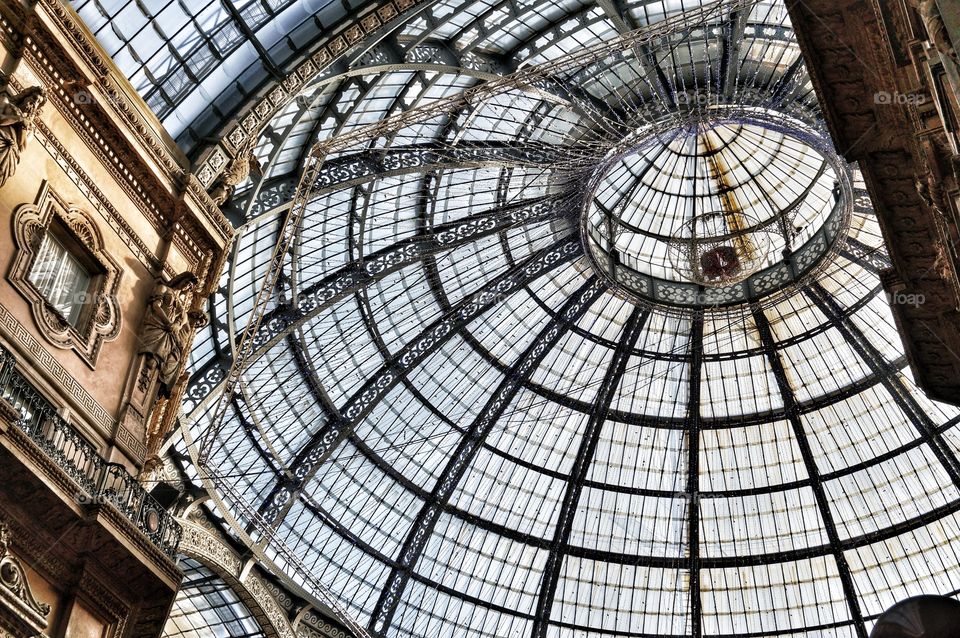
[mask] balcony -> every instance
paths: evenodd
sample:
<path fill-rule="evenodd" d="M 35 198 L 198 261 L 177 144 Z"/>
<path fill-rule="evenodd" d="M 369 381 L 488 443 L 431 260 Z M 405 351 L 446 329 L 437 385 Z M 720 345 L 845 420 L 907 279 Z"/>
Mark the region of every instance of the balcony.
<path fill-rule="evenodd" d="M 112 508 L 144 535 L 152 545 L 170 559 L 175 559 L 182 534 L 182 528 L 174 519 L 143 487 L 124 466 L 108 462 L 101 457 L 94 446 L 85 439 L 68 423 L 58 415 L 55 407 L 33 387 L 17 369 L 14 356 L 0 346 L 0 397 L 12 406 L 18 415 L 13 424 L 58 468 L 64 472 L 75 485 L 74 501 L 78 504 Z"/>

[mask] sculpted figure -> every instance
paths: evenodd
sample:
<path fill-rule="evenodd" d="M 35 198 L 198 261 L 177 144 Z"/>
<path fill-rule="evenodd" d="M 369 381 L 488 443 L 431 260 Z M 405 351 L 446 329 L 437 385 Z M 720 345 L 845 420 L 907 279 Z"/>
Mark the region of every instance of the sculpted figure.
<path fill-rule="evenodd" d="M 34 127 L 33 120 L 45 101 L 43 89 L 39 87 L 30 87 L 12 97 L 5 91 L 0 91 L 0 187 L 13 176 L 20 161 L 20 157 L 26 146 Z"/>
<path fill-rule="evenodd" d="M 917 11 L 922 21 L 929 40 L 939 52 L 957 64 L 958 60 L 957 53 L 950 40 L 948 32 L 937 4 L 937 0 L 907 0 L 908 4 Z"/>
<path fill-rule="evenodd" d="M 945 221 L 949 221 L 949 208 L 942 188 L 938 180 L 929 174 L 925 179 L 918 177 L 915 182 L 915 186 L 917 191 L 924 203 L 936 213 Z"/>
<path fill-rule="evenodd" d="M 148 372 L 158 371 L 161 396 L 169 397 L 175 387 L 193 335 L 197 328 L 206 322 L 206 314 L 189 310 L 193 287 L 198 280 L 191 272 L 184 272 L 167 283 L 158 282 L 149 300 L 140 340 L 140 354 L 146 355 Z"/>
<path fill-rule="evenodd" d="M 217 181 L 209 193 L 218 206 L 223 206 L 231 197 L 237 186 L 245 182 L 252 172 L 258 176 L 263 173 L 259 162 L 254 153 L 252 148 L 248 148 L 228 164 L 224 172 Z"/>

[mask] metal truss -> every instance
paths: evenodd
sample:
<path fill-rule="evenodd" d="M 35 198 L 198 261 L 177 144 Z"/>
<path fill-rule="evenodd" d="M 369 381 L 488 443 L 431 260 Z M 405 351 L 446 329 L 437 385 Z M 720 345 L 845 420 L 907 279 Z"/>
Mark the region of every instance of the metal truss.
<path fill-rule="evenodd" d="M 577 239 L 566 239 L 533 255 L 502 275 L 492 280 L 476 293 L 460 301 L 441 317 L 426 327 L 422 332 L 382 365 L 346 403 L 338 409 L 334 420 L 321 427 L 302 448 L 290 465 L 291 480 L 276 485 L 261 508 L 261 518 L 274 526 L 279 524 L 298 494 L 323 462 L 352 434 L 355 428 L 392 389 L 423 361 L 479 316 L 503 302 L 516 291 L 542 276 L 582 255 L 582 246 Z"/>
<path fill-rule="evenodd" d="M 687 415 L 688 426 L 686 434 L 688 455 L 687 462 L 688 473 L 685 498 L 687 499 L 688 553 L 690 631 L 692 638 L 700 638 L 702 634 L 702 611 L 700 577 L 701 563 L 700 548 L 700 495 L 699 482 L 700 478 L 699 463 L 700 435 L 702 424 L 700 410 L 702 383 L 704 319 L 702 312 L 696 312 L 691 321 L 689 383 Z"/>
<path fill-rule="evenodd" d="M 685 12 L 672 20 L 642 29 L 529 69 L 524 69 L 502 79 L 485 83 L 466 89 L 458 94 L 430 102 L 418 108 L 386 118 L 367 127 L 320 142 L 314 148 L 305 166 L 295 200 L 280 232 L 262 285 L 255 299 L 249 321 L 245 328 L 231 369 L 225 380 L 224 394 L 215 411 L 212 424 L 201 440 L 198 464 L 203 468 L 218 435 L 226 408 L 226 396 L 232 394 L 255 348 L 254 338 L 258 333 L 279 276 L 299 234 L 299 229 L 308 207 L 314 196 L 314 186 L 328 159 L 347 149 L 366 146 L 378 138 L 390 138 L 408 126 L 426 121 L 437 116 L 461 111 L 472 103 L 514 90 L 544 94 L 536 87 L 549 85 L 549 78 L 574 70 L 586 68 L 590 63 L 668 34 L 688 31 L 695 26 L 737 8 L 751 4 L 752 0 L 720 0 L 700 8 Z M 663 123 L 665 129 L 673 128 L 672 124 Z"/>
<path fill-rule="evenodd" d="M 371 635 L 385 637 L 406 585 L 427 544 L 439 517 L 492 429 L 513 400 L 520 389 L 573 324 L 577 322 L 606 288 L 598 277 L 594 276 L 572 296 L 513 365 L 470 426 L 437 481 L 436 486 L 411 527 L 391 573 L 372 613 L 369 628 Z"/>
<path fill-rule="evenodd" d="M 356 64 L 313 85 L 313 89 L 338 83 L 355 82 L 366 76 L 408 72 L 420 74 L 426 71 L 464 75 L 487 81 L 499 78 L 516 70 L 510 59 L 468 47 L 464 50 L 455 49 L 448 41 L 423 39 L 405 49 L 394 36 L 388 36 L 357 60 Z M 257 189 L 252 188 L 238 195 L 230 209 L 247 212 L 245 218 L 250 219 L 269 210 L 288 205 L 293 199 L 298 172 L 294 171 L 287 175 L 270 177 Z M 553 99 L 574 107 L 589 120 L 601 113 L 603 121 L 621 122 L 628 119 L 626 114 L 575 86 L 565 86 L 556 78 L 538 88 L 547 93 L 552 93 Z M 653 59 L 650 47 L 645 45 L 635 52 L 636 62 L 645 70 L 643 75 L 652 95 L 659 96 L 659 103 L 669 108 L 675 107 L 675 96 L 660 65 Z M 748 11 L 733 11 L 729 20 L 724 22 L 725 36 L 724 60 L 739 61 Z M 738 64 L 728 62 L 725 68 L 731 77 L 729 83 L 718 81 L 733 90 Z M 635 23 L 626 14 L 617 29 L 624 34 L 637 27 Z M 333 100 L 325 112 L 340 118 L 336 110 L 337 100 Z M 793 87 L 795 82 L 778 83 L 775 87 Z M 764 33 L 764 39 L 775 39 L 779 35 Z M 312 140 L 316 129 L 306 136 Z M 317 117 L 317 125 L 326 117 Z M 508 12 L 513 8 L 506 2 Z M 613 0 L 603 0 L 607 5 Z M 728 99 L 733 94 L 724 93 Z M 703 42 L 712 39 L 705 36 Z M 604 6 L 605 11 L 614 10 Z"/>
<path fill-rule="evenodd" d="M 550 616 L 562 570 L 566 550 L 586 477 L 589 471 L 612 400 L 625 372 L 628 361 L 650 315 L 650 311 L 636 306 L 624 325 L 622 334 L 603 379 L 589 420 L 583 431 L 581 441 L 560 507 L 554 536 L 543 571 L 543 575 L 537 600 L 536 615 L 531 632 L 531 638 L 546 638 L 550 622 Z"/>
<path fill-rule="evenodd" d="M 885 374 L 882 383 L 896 404 L 902 411 L 921 437 L 932 451 L 956 488 L 960 489 L 960 463 L 951 448 L 942 438 L 936 426 L 917 402 L 903 382 L 902 378 L 896 371 L 891 369 L 883 356 L 852 321 L 849 316 L 844 316 L 838 302 L 817 282 L 813 282 L 804 290 L 808 297 L 824 314 L 841 334 L 851 347 L 875 374 Z"/>
<path fill-rule="evenodd" d="M 827 495 L 804 427 L 797 412 L 795 396 L 778 353 L 769 322 L 762 308 L 752 303 L 751 308 L 754 320 L 764 347 L 767 361 L 774 375 L 784 406 L 784 415 L 789 421 L 809 479 L 809 484 L 814 494 L 835 562 L 855 629 L 859 638 L 867 638 L 863 615 L 859 603 L 859 598 L 840 540 Z"/>
<path fill-rule="evenodd" d="M 569 159 L 570 148 L 540 143 L 524 143 L 462 141 L 455 145 L 433 143 L 411 146 L 396 146 L 385 149 L 367 150 L 359 153 L 328 159 L 318 172 L 311 188 L 311 196 L 315 197 L 333 190 L 340 190 L 355 184 L 392 175 L 451 167 L 501 166 L 554 167 Z"/>
<path fill-rule="evenodd" d="M 451 168 L 506 167 L 510 166 L 547 167 L 553 166 L 566 157 L 567 149 L 527 143 L 477 142 L 462 142 L 455 147 L 434 143 L 385 149 L 368 150 L 331 159 L 319 170 L 311 192 L 311 200 L 326 194 L 384 178 L 415 174 Z M 252 206 L 250 213 L 261 215 L 272 211 L 282 212 L 284 205 L 291 202 L 296 193 L 297 179 L 293 174 L 267 179 L 256 194 L 256 200 L 238 205 L 243 207 Z"/>
<path fill-rule="evenodd" d="M 280 306 L 266 314 L 252 342 L 254 349 L 247 362 L 258 359 L 283 338 L 346 297 L 366 288 L 393 273 L 425 259 L 490 236 L 533 223 L 540 223 L 575 215 L 580 203 L 568 196 L 557 195 L 534 198 L 435 226 L 428 231 L 354 260 L 315 283 L 298 292 L 296 306 Z"/>

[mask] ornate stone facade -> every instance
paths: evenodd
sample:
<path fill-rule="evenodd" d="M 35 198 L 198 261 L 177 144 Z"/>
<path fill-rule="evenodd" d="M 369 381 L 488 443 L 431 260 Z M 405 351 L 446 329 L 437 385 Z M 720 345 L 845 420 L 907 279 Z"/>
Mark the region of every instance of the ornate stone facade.
<path fill-rule="evenodd" d="M 0 188 L 15 172 L 35 126 L 34 120 L 45 100 L 44 90 L 39 87 L 29 87 L 12 96 L 6 91 L 0 92 Z"/>
<path fill-rule="evenodd" d="M 42 335 L 57 348 L 72 349 L 91 367 L 95 367 L 97 358 L 104 341 L 114 339 L 120 331 L 121 320 L 117 292 L 121 270 L 117 263 L 106 250 L 102 235 L 92 217 L 80 208 L 69 204 L 51 190 L 48 183 L 43 182 L 35 203 L 20 205 L 13 213 L 13 230 L 17 252 L 8 278 L 30 303 L 33 316 Z M 94 288 L 85 292 L 83 302 L 88 310 L 80 325 L 72 325 L 44 296 L 33 283 L 29 275 L 36 262 L 38 252 L 46 234 L 51 232 L 51 226 L 58 223 L 84 248 L 99 272 L 94 283 Z"/>
<path fill-rule="evenodd" d="M 0 608 L 17 598 L 34 614 L 29 627 L 12 627 L 0 610 L 0 635 L 96 635 L 149 637 L 160 636 L 182 575 L 174 560 L 181 531 L 152 485 L 137 478 L 160 448 L 178 413 L 184 367 L 196 327 L 204 320 L 205 303 L 218 282 L 234 229 L 193 174 L 192 166 L 65 2 L 58 0 L 0 3 L 0 205 L 7 213 L 0 232 L 0 398 L 0 519 L 8 524 L 13 540 L 9 556 L 0 533 Z M 37 605 L 25 594 L 28 582 Z M 189 291 L 176 281 L 190 281 Z M 39 603 L 51 605 L 46 615 Z"/>
<path fill-rule="evenodd" d="M 48 626 L 47 618 L 51 609 L 49 604 L 38 601 L 32 590 L 25 570 L 20 560 L 10 553 L 10 534 L 8 526 L 0 522 L 0 629 L 17 638 L 36 636 L 43 632 Z"/>
<path fill-rule="evenodd" d="M 18 323 L 56 348 L 69 348 L 89 371 L 77 370 L 69 356 L 59 362 L 77 386 L 86 387 L 97 404 L 111 406 L 105 441 L 115 444 L 135 467 L 145 463 L 151 438 L 163 437 L 177 417 L 182 386 L 175 379 L 164 382 L 163 392 L 143 393 L 137 387 L 143 380 L 138 329 L 146 314 L 145 302 L 155 281 L 166 281 L 186 271 L 197 279 L 189 309 L 196 317 L 217 282 L 234 230 L 192 174 L 192 167 L 126 81 L 114 72 L 112 65 L 71 11 L 57 1 L 34 3 L 1 3 L 0 8 L 0 42 L 16 62 L 6 70 L 11 114 L 19 98 L 37 94 L 25 87 L 38 86 L 47 99 L 44 108 L 23 126 L 10 117 L 11 139 L 29 128 L 37 139 L 16 157 L 18 162 L 32 163 L 30 172 L 18 171 L 0 189 L 0 200 L 20 215 L 15 224 L 17 265 L 1 268 L 32 309 L 28 318 L 14 310 L 11 314 Z M 44 203 L 34 200 L 40 183 L 29 200 L 19 193 L 36 177 L 43 178 L 50 209 L 65 211 L 62 224 L 77 232 L 92 254 L 117 258 L 97 260 L 101 291 L 93 291 L 94 318 L 79 328 L 67 325 L 36 290 L 31 290 L 28 278 L 37 224 L 25 218 L 32 213 L 40 225 L 49 219 Z M 97 383 L 95 376 L 102 363 L 114 373 L 126 366 L 126 382 Z M 193 338 L 184 331 L 179 349 L 188 351 Z M 72 406 L 84 420 L 95 421 L 82 407 Z M 4 125 L 4 110 L 0 107 L 0 130 Z"/>
<path fill-rule="evenodd" d="M 846 159 L 860 165 L 887 242 L 895 273 L 885 277 L 884 282 L 898 282 L 887 293 L 905 292 L 922 304 L 891 304 L 914 375 L 921 387 L 936 399 L 960 405 L 960 261 L 957 253 L 960 152 L 953 123 L 958 121 L 958 77 L 955 60 L 943 38 L 950 36 L 939 10 L 952 4 L 927 0 L 904 2 L 843 0 L 788 0 L 789 11 L 812 79 L 837 148 Z"/>

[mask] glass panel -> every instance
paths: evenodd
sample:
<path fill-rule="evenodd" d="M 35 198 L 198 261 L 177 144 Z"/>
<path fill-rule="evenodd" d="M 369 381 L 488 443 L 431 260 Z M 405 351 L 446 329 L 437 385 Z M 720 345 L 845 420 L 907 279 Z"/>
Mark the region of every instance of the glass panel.
<path fill-rule="evenodd" d="M 28 277 L 41 294 L 64 316 L 70 324 L 76 327 L 82 311 L 88 300 L 87 296 L 92 278 L 90 274 L 79 261 L 51 232 L 46 232 Z"/>

